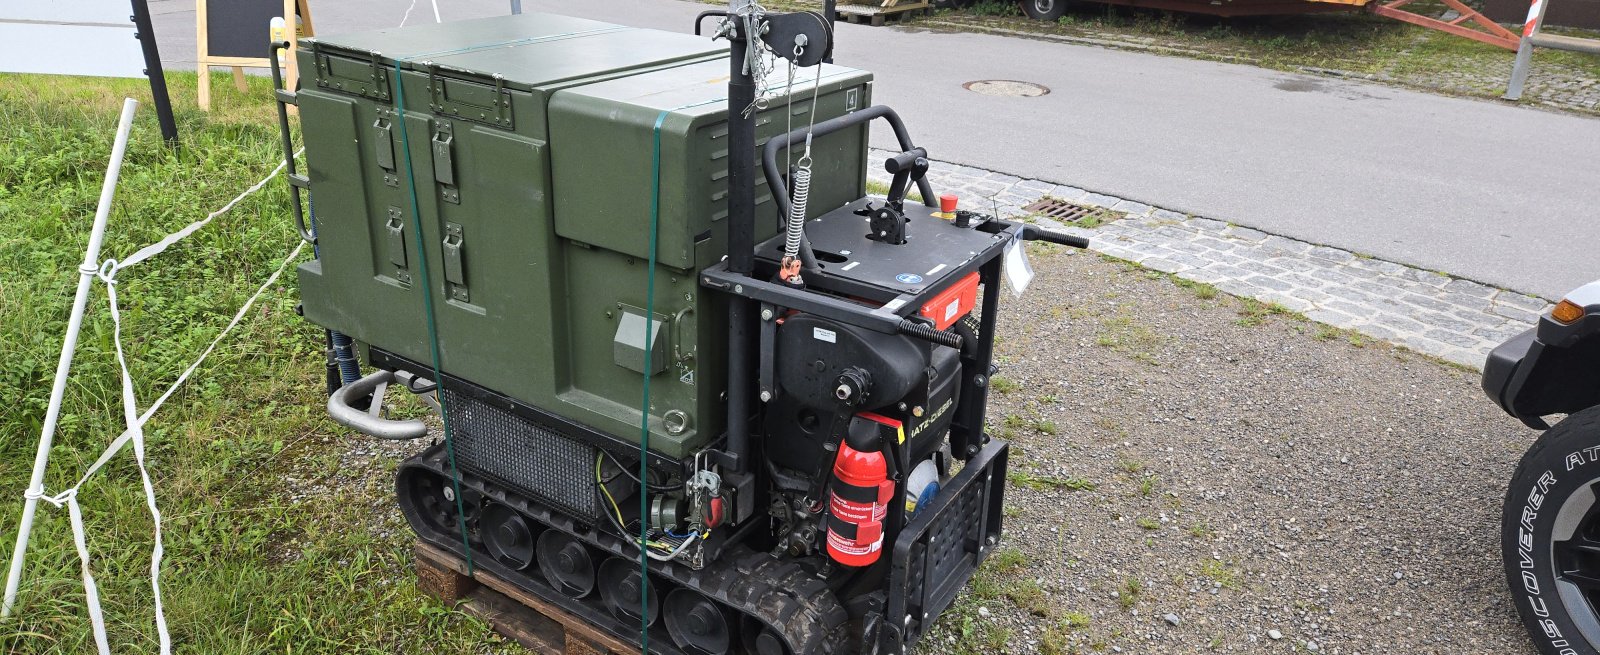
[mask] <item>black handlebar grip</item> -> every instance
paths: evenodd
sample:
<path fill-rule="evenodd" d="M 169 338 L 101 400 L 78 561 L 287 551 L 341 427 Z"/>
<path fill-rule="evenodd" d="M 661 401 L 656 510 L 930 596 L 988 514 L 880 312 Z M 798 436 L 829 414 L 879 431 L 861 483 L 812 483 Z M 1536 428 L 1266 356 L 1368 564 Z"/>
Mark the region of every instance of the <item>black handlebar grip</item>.
<path fill-rule="evenodd" d="M 1032 225 L 1024 225 L 1022 235 L 1023 240 L 1037 240 L 1072 247 L 1084 249 L 1089 248 L 1089 239 L 1074 235 L 1045 230 Z"/>
<path fill-rule="evenodd" d="M 925 159 L 927 155 L 925 148 L 917 147 L 889 158 L 885 163 L 885 170 L 892 174 L 913 170 L 919 160 Z"/>

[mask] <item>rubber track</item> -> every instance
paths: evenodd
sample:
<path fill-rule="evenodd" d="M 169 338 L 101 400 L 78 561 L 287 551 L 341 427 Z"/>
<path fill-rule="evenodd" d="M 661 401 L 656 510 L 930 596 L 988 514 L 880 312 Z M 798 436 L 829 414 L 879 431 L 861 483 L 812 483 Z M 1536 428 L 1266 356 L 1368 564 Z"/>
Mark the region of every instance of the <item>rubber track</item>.
<path fill-rule="evenodd" d="M 725 548 L 720 558 L 699 571 L 680 565 L 651 563 L 653 573 L 698 592 L 764 624 L 784 637 L 794 655 L 843 655 L 850 640 L 845 627 L 849 615 L 823 580 L 808 572 L 798 561 L 781 559 L 737 543 Z M 540 593 L 551 590 L 544 580 L 501 566 L 493 566 L 496 575 L 585 616 L 591 614 L 592 605 L 557 594 Z M 458 553 L 462 545 L 458 536 L 442 534 L 429 525 L 418 525 L 419 512 L 412 508 L 405 492 L 398 495 L 408 521 L 422 540 Z M 446 481 L 449 477 L 440 444 L 403 462 L 397 474 L 414 467 Z M 505 488 L 487 488 L 477 476 L 463 475 L 461 483 L 491 499 L 514 494 Z M 609 544 L 599 543 L 589 535 L 572 535 L 596 548 L 620 557 L 637 559 L 638 552 L 623 552 Z M 615 622 L 603 627 L 621 638 L 637 641 L 636 625 L 632 631 Z M 571 535 L 571 531 L 524 513 L 525 517 Z M 493 560 L 487 552 L 475 548 L 474 561 Z M 741 636 L 742 624 L 729 625 L 736 638 Z M 543 505 L 537 502 L 518 496 L 531 505 Z M 742 647 L 736 641 L 732 652 L 739 652 Z"/>

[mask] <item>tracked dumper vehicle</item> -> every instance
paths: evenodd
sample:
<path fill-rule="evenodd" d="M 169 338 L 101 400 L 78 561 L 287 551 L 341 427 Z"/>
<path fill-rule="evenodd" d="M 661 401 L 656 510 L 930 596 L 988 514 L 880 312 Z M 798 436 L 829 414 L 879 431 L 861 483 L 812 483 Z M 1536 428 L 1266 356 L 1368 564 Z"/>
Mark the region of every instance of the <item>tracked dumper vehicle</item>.
<path fill-rule="evenodd" d="M 869 73 L 826 63 L 832 30 L 818 15 L 734 9 L 701 17 L 720 24 L 715 38 L 631 28 L 553 15 L 529 14 L 300 41 L 301 90 L 277 92 L 281 105 L 298 105 L 307 170 L 288 179 L 310 199 L 299 226 L 319 255 L 298 269 L 304 317 L 330 330 L 331 414 L 343 425 L 385 439 L 435 438 L 433 446 L 401 464 L 395 484 L 401 509 L 421 539 L 653 653 L 900 653 L 925 634 L 1000 538 L 1007 445 L 983 432 L 996 318 L 1006 267 L 1026 267 L 1020 241 L 1037 238 L 1082 247 L 1082 240 L 937 205 L 926 159 L 892 109 L 872 105 Z M 407 389 L 439 409 L 443 432 L 379 411 L 387 387 Z M 901 151 L 881 162 L 868 158 L 869 123 L 892 129 Z M 887 198 L 866 198 L 866 168 L 877 164 L 895 175 Z M 350 351 L 374 372 L 359 378 Z M 926 204 L 906 202 L 913 184 Z"/>

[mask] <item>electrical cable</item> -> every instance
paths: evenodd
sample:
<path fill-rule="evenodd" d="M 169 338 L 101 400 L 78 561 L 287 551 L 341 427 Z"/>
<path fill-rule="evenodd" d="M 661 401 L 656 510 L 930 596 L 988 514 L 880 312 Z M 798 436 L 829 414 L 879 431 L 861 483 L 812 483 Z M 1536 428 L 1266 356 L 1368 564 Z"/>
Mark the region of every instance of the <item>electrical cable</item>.
<path fill-rule="evenodd" d="M 637 484 L 643 485 L 647 490 L 660 493 L 676 491 L 680 488 L 676 485 L 668 484 L 648 483 L 643 481 L 627 467 L 622 465 L 621 462 L 617 462 L 619 471 Z M 602 450 L 599 457 L 605 457 L 606 453 Z"/>

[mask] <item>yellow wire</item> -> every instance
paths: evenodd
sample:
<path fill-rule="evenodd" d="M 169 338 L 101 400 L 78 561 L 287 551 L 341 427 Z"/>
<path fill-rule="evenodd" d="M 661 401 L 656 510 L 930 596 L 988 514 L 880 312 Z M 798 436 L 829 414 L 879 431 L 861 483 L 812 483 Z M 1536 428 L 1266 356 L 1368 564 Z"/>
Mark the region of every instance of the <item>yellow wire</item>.
<path fill-rule="evenodd" d="M 595 467 L 597 484 L 610 505 L 618 521 L 618 526 L 625 526 L 627 522 L 623 519 L 619 506 L 610 492 L 604 483 L 602 472 L 602 464 L 604 457 L 603 451 L 598 453 Z M 644 542 L 648 546 L 660 549 L 666 549 L 670 550 L 670 546 L 661 542 L 649 541 Z"/>

